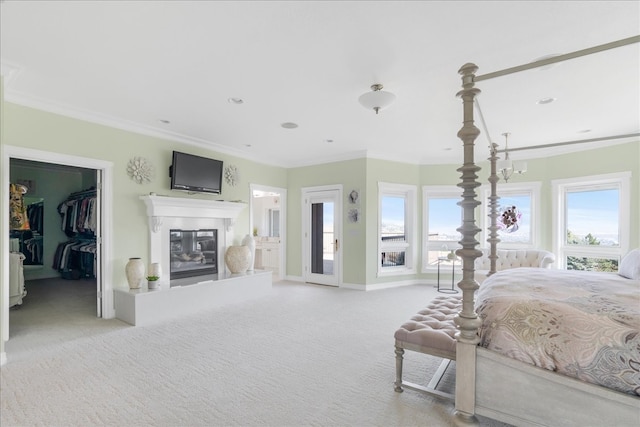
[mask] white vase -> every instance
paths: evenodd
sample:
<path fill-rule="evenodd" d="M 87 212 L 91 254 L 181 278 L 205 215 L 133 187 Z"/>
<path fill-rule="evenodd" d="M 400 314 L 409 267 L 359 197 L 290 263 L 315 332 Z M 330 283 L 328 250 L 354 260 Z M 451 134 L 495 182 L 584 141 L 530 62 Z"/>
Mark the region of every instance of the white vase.
<path fill-rule="evenodd" d="M 254 270 L 255 254 L 256 249 L 256 245 L 254 237 L 248 234 L 243 238 L 242 243 L 242 245 L 248 247 L 250 251 L 250 258 L 248 270 L 250 271 Z"/>
<path fill-rule="evenodd" d="M 159 284 L 158 281 L 148 281 L 148 289 L 155 289 L 159 288 Z"/>
<path fill-rule="evenodd" d="M 230 246 L 227 250 L 225 254 L 225 262 L 227 266 L 231 273 L 236 274 L 241 273 L 245 273 L 248 269 L 251 256 L 250 249 L 246 246 Z"/>
<path fill-rule="evenodd" d="M 130 258 L 125 267 L 126 276 L 130 289 L 139 289 L 143 280 L 145 277 L 145 268 L 144 264 L 140 258 Z"/>
<path fill-rule="evenodd" d="M 162 277 L 162 269 L 160 263 L 153 263 L 149 264 L 148 272 L 147 276 L 153 276 Z"/>

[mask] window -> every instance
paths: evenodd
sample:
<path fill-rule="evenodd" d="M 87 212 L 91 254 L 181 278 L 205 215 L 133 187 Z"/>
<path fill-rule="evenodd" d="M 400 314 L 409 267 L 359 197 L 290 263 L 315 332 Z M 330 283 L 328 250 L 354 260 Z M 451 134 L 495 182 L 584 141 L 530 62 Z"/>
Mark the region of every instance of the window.
<path fill-rule="evenodd" d="M 554 196 L 554 212 L 556 219 L 554 230 L 554 244 L 558 257 L 556 261 L 559 268 L 574 270 L 603 271 L 617 271 L 619 261 L 628 248 L 630 195 L 629 190 L 630 173 L 620 173 L 587 177 L 576 179 L 552 181 Z"/>
<path fill-rule="evenodd" d="M 385 183 L 379 183 L 378 187 L 379 205 L 379 250 L 378 275 L 393 274 L 408 274 L 415 273 L 416 239 L 415 235 L 416 225 L 416 190 L 415 186 Z"/>
<path fill-rule="evenodd" d="M 426 272 L 430 268 L 436 268 L 438 258 L 447 256 L 450 252 L 460 248 L 461 235 L 457 230 L 462 224 L 462 210 L 458 203 L 462 198 L 462 190 L 455 186 L 424 186 L 423 191 L 423 251 L 422 272 Z"/>
<path fill-rule="evenodd" d="M 497 186 L 498 204 L 498 215 L 496 219 L 498 228 L 499 247 L 504 249 L 517 248 L 538 247 L 538 226 L 540 215 L 538 204 L 540 197 L 540 182 L 534 183 L 502 184 Z M 487 239 L 489 238 L 490 208 L 488 201 L 490 196 L 490 187 L 485 187 L 483 191 L 484 198 L 487 202 L 483 204 L 482 221 L 478 221 L 481 225 L 482 232 L 481 237 L 481 247 L 488 247 Z M 517 221 L 514 225 L 509 226 L 502 220 L 503 214 L 508 215 L 515 210 Z"/>

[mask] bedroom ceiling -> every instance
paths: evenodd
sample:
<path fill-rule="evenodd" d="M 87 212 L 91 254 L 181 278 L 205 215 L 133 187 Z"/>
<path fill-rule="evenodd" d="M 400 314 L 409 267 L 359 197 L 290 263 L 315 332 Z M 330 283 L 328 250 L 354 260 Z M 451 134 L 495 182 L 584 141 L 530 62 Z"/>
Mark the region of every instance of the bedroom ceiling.
<path fill-rule="evenodd" d="M 457 70 L 468 61 L 478 65 L 480 75 L 531 62 L 542 57 L 573 52 L 640 34 L 640 1 L 488 2 L 283 1 L 279 2 L 131 1 L 104 2 L 7 0 L 0 3 L 1 59 L 7 101 L 163 138 L 185 142 L 269 164 L 293 167 L 366 156 L 420 164 L 459 163 L 462 157 L 461 141 L 455 136 L 462 124 L 461 100 L 454 96 L 461 86 Z M 510 132 L 509 147 L 514 148 L 640 132 L 640 44 L 625 47 L 478 83 L 480 104 L 491 140 L 503 146 L 503 132 Z M 398 99 L 379 114 L 363 109 L 357 98 L 379 82 Z M 512 153 L 514 161 L 640 139 L 634 138 Z M 488 138 L 480 121 L 475 122 L 482 132 L 478 140 L 478 157 L 486 158 Z M 545 98 L 556 98 L 554 103 L 540 105 L 535 102 Z M 280 127 L 288 121 L 299 125 L 294 130 Z M 229 102 L 230 98 L 242 98 L 243 104 Z"/>

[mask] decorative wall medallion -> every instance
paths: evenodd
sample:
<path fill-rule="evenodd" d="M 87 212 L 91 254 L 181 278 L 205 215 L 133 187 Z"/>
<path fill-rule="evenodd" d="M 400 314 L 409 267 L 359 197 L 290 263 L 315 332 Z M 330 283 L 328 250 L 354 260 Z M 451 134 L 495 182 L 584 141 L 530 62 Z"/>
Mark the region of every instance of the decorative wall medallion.
<path fill-rule="evenodd" d="M 359 199 L 360 197 L 359 192 L 360 194 L 359 190 L 355 189 L 351 191 L 348 196 L 348 200 L 350 204 L 355 204 L 359 203 Z"/>
<path fill-rule="evenodd" d="M 152 164 L 142 157 L 135 157 L 129 161 L 127 168 L 127 173 L 130 178 L 139 184 L 148 183 L 153 179 L 154 175 L 154 169 Z"/>
<path fill-rule="evenodd" d="M 353 223 L 357 223 L 359 220 L 360 216 L 360 212 L 358 208 L 352 208 L 354 209 L 349 209 L 348 213 L 348 217 L 349 221 Z"/>
<path fill-rule="evenodd" d="M 231 186 L 235 186 L 239 181 L 239 172 L 235 165 L 230 165 L 225 168 L 224 176 L 225 174 L 225 180 L 227 184 Z"/>

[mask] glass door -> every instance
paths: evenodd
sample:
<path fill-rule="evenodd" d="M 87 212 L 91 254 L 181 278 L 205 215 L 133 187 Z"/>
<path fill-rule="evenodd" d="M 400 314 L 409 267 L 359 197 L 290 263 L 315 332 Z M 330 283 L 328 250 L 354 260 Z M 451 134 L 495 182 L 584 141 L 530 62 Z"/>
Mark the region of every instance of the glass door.
<path fill-rule="evenodd" d="M 305 203 L 305 229 L 304 233 L 305 241 L 304 274 L 306 282 L 337 286 L 340 284 L 341 260 L 341 203 L 341 189 L 319 191 L 306 191 L 303 198 Z"/>

